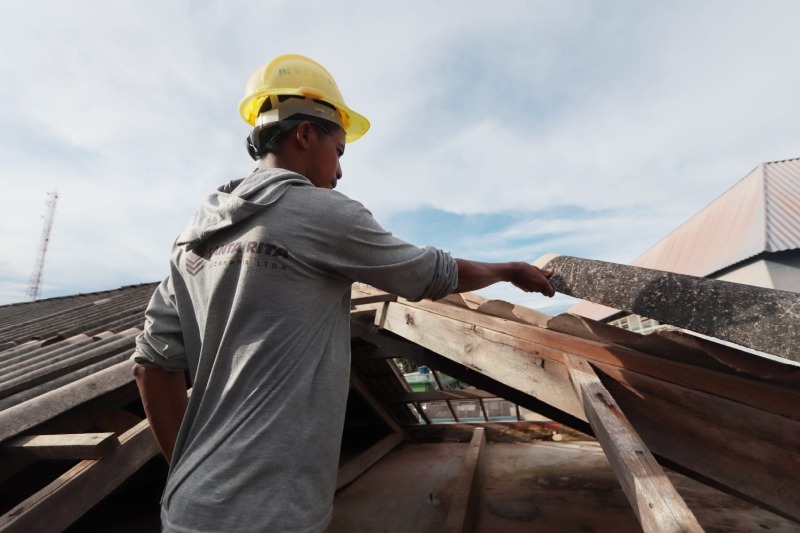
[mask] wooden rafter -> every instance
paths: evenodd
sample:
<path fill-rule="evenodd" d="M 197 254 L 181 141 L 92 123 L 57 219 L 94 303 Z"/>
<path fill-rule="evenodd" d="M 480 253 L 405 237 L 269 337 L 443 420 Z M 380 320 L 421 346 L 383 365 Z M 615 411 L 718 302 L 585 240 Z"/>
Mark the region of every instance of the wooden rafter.
<path fill-rule="evenodd" d="M 351 386 L 364 401 L 381 419 L 393 432 L 400 432 L 401 428 L 397 421 L 391 415 L 381 403 L 377 400 L 361 378 L 356 373 L 351 373 L 350 382 Z"/>
<path fill-rule="evenodd" d="M 418 363 L 440 370 L 448 375 L 477 387 L 482 390 L 491 391 L 495 396 L 518 404 L 528 409 L 585 433 L 591 434 L 591 428 L 587 422 L 562 411 L 555 407 L 542 401 L 534 396 L 528 395 L 477 370 L 462 364 L 455 358 L 451 358 L 408 340 L 388 333 L 384 330 L 383 334 L 370 336 L 365 339 L 381 348 L 380 353 L 386 351 L 399 354 Z M 359 359 L 362 354 L 354 354 L 354 358 Z"/>
<path fill-rule="evenodd" d="M 402 442 L 405 438 L 405 434 L 402 432 L 392 433 L 382 439 L 368 449 L 349 461 L 339 468 L 337 479 L 336 491 L 351 483 Z"/>
<path fill-rule="evenodd" d="M 379 294 L 367 296 L 360 297 L 356 297 L 351 299 L 351 308 L 377 303 L 397 301 L 397 296 L 391 294 L 385 293 L 383 294 Z"/>
<path fill-rule="evenodd" d="M 450 505 L 443 530 L 444 533 L 459 533 L 473 531 L 477 515 L 483 462 L 486 455 L 483 451 L 486 443 L 485 430 L 479 427 L 475 429 L 465 459 L 462 469 L 457 482 L 454 487 L 454 493 L 450 501 Z"/>
<path fill-rule="evenodd" d="M 43 533 L 62 531 L 118 486 L 148 461 L 160 452 L 152 436 L 148 422 L 144 420 L 120 437 L 120 445 L 112 452 L 101 459 L 83 461 L 38 492 L 21 503 L 0 518 L 0 530 L 17 531 L 35 531 Z"/>
<path fill-rule="evenodd" d="M 673 468 L 794 520 L 800 520 L 800 501 L 789 494 L 800 494 L 800 449 L 792 445 L 800 434 L 800 392 L 790 387 L 733 373 L 657 357 L 628 347 L 576 337 L 542 328 L 489 316 L 464 308 L 427 302 L 414 303 L 399 300 L 387 304 L 384 312 L 375 319 L 389 331 L 457 363 L 449 370 L 439 368 L 456 377 L 479 374 L 491 381 L 479 383 L 480 377 L 465 380 L 486 390 L 498 392 L 497 382 L 506 388 L 501 396 L 581 431 L 575 420 L 586 422 L 586 415 L 571 386 L 564 355 L 583 357 L 609 378 L 608 388 L 622 407 L 650 449 Z M 748 439 L 740 439 L 742 425 L 748 425 Z M 532 407 L 527 398 L 538 400 L 545 408 Z M 748 463 L 748 469 L 741 469 L 742 460 Z M 384 342 L 375 336 L 376 345 Z"/>
<path fill-rule="evenodd" d="M 424 402 L 452 400 L 476 400 L 497 398 L 497 395 L 490 392 L 477 389 L 450 389 L 446 390 L 440 390 L 387 394 L 379 397 L 380 401 L 384 403 L 401 403 Z"/>
<path fill-rule="evenodd" d="M 107 455 L 119 445 L 116 435 L 112 432 L 99 433 L 48 435 L 37 435 L 18 437 L 5 442 L 0 445 L 0 453 L 19 454 L 27 455 L 42 459 L 74 460 L 99 459 Z"/>
<path fill-rule="evenodd" d="M 645 532 L 700 532 L 702 528 L 649 450 L 586 360 L 567 355 L 565 359 L 576 395 L 582 404 L 588 419 L 642 527 Z"/>
<path fill-rule="evenodd" d="M 435 369 L 431 369 L 432 374 L 437 385 L 439 391 L 444 391 L 441 380 L 438 373 Z M 452 415 L 455 422 L 459 422 L 458 417 L 449 399 L 445 399 L 446 404 L 448 408 Z"/>
<path fill-rule="evenodd" d="M 386 359 L 386 363 L 403 389 L 407 393 L 411 393 L 413 394 L 403 375 L 400 371 L 397 365 L 393 359 Z M 431 424 L 431 421 L 421 404 L 421 400 L 413 399 L 407 403 L 412 405 L 420 417 L 424 420 L 426 424 Z M 380 400 L 384 403 L 388 403 L 381 398 Z"/>

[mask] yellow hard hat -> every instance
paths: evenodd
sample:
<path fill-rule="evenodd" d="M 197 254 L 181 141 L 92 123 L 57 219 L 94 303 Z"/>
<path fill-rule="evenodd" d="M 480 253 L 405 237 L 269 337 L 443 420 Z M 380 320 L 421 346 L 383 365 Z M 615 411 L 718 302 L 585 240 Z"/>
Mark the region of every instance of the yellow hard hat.
<path fill-rule="evenodd" d="M 280 56 L 253 72 L 246 85 L 244 98 L 239 105 L 239 113 L 243 120 L 255 127 L 259 112 L 265 99 L 271 96 L 286 95 L 300 96 L 325 102 L 335 107 L 341 116 L 341 123 L 346 134 L 346 142 L 352 142 L 358 139 L 368 130 L 370 125 L 368 120 L 348 107 L 344 102 L 340 90 L 327 70 L 319 64 L 309 58 L 299 55 L 290 54 Z"/>

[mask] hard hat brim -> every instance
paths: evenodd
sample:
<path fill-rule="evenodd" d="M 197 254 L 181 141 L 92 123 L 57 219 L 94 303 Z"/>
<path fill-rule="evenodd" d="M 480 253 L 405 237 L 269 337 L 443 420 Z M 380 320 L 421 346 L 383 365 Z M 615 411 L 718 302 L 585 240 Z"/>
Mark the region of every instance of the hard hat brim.
<path fill-rule="evenodd" d="M 271 95 L 294 95 L 317 99 L 320 96 L 305 88 L 278 88 L 258 92 L 248 95 L 240 102 L 238 110 L 242 119 L 250 125 L 255 126 L 259 111 L 264 100 Z M 369 121 L 362 115 L 349 108 L 342 102 L 333 101 L 329 98 L 319 98 L 333 106 L 342 113 L 347 143 L 353 142 L 365 134 L 370 126 Z"/>

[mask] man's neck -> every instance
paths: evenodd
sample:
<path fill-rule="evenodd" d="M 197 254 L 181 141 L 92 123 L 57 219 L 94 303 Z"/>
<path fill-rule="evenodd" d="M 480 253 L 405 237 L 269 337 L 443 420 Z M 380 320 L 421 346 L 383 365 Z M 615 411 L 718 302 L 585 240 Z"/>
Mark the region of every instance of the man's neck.
<path fill-rule="evenodd" d="M 280 168 L 283 169 L 298 173 L 298 174 L 305 175 L 305 168 L 299 161 L 293 160 L 293 158 L 282 157 L 273 153 L 269 153 L 259 159 L 258 165 L 258 169 Z"/>

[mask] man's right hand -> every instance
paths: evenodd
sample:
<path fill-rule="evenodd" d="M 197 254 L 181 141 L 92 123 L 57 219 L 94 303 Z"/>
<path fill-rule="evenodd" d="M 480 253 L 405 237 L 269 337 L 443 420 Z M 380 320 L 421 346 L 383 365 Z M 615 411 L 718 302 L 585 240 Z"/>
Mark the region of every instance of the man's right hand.
<path fill-rule="evenodd" d="M 553 271 L 543 270 L 524 262 L 492 263 L 485 263 L 455 258 L 458 268 L 458 283 L 454 292 L 458 293 L 479 290 L 495 283 L 504 281 L 509 282 L 525 292 L 538 292 L 551 298 L 556 292 L 547 280 Z"/>

